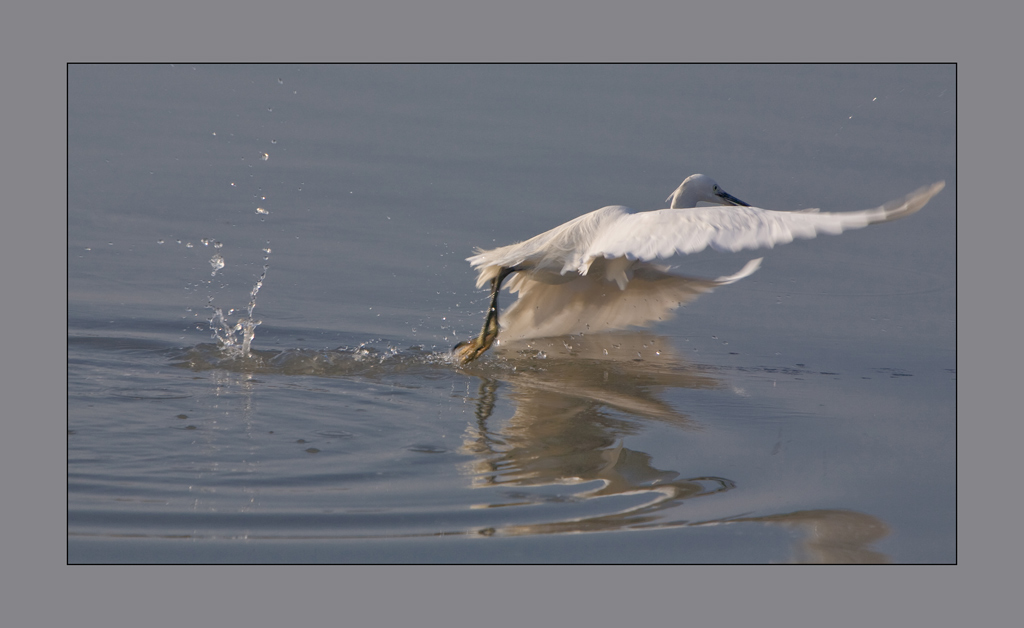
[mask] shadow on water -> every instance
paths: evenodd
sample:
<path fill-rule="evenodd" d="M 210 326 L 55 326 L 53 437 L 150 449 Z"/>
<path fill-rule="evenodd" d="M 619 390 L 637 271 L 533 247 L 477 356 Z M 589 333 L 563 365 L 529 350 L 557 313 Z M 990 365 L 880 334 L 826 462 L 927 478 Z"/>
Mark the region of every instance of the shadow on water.
<path fill-rule="evenodd" d="M 220 369 L 238 372 L 383 380 L 408 376 L 434 379 L 460 373 L 480 380 L 473 402 L 475 419 L 465 430 L 459 452 L 469 457 L 460 467 L 472 488 L 498 488 L 491 501 L 470 506 L 477 511 L 557 503 L 559 508 L 546 510 L 547 519 L 558 512 L 556 521 L 502 523 L 446 534 L 505 536 L 653 529 L 755 523 L 798 530 L 801 538 L 790 559 L 796 562 L 883 563 L 889 559 L 868 546 L 889 534 L 886 524 L 871 515 L 845 510 L 809 510 L 763 516 L 738 516 L 708 520 L 681 519 L 679 508 L 689 500 L 710 498 L 737 489 L 735 481 L 712 474 L 689 477 L 653 466 L 650 454 L 623 446 L 624 437 L 641 432 L 644 421 L 658 421 L 690 433 L 701 430 L 701 425 L 663 399 L 664 392 L 671 389 L 714 390 L 725 386 L 712 372 L 687 363 L 677 355 L 667 338 L 639 332 L 620 332 L 506 343 L 492 357 L 458 368 L 447 353 L 432 352 L 417 346 L 404 350 L 372 343 L 332 350 L 305 350 L 226 352 L 214 344 L 202 344 L 173 354 L 174 365 L 194 370 Z M 501 403 L 511 403 L 515 410 L 509 418 L 494 416 Z"/>

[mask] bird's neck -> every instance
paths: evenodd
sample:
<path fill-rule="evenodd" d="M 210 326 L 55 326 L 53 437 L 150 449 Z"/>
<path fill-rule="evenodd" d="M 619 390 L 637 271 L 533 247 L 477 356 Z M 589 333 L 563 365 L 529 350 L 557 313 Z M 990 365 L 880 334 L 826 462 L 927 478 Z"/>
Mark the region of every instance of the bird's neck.
<path fill-rule="evenodd" d="M 684 189 L 684 185 L 676 189 L 670 197 L 670 203 L 669 207 L 673 209 L 682 208 L 691 208 L 696 207 L 697 201 L 692 190 Z"/>

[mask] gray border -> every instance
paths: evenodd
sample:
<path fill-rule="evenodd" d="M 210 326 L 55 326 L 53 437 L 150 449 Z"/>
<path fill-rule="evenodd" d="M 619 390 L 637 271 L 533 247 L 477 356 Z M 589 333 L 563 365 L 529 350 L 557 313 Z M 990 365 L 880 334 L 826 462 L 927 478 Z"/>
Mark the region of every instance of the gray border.
<path fill-rule="evenodd" d="M 903 614 L 922 624 L 966 617 L 1007 590 L 998 568 L 1012 536 L 1001 532 L 1015 518 L 1000 505 L 1015 501 L 1014 470 L 998 467 L 1020 443 L 1019 408 L 1008 403 L 1006 390 L 1020 379 L 998 343 L 1017 338 L 1020 315 L 1016 279 L 998 273 L 1009 265 L 1000 257 L 1015 250 L 1021 211 L 998 198 L 1019 175 L 1020 160 L 1011 150 L 1019 130 L 1019 45 L 1012 10 L 940 7 L 922 2 L 817 8 L 812 23 L 795 2 L 792 10 L 757 2 L 694 7 L 676 3 L 626 4 L 601 9 L 578 0 L 540 11 L 522 3 L 482 7 L 475 3 L 344 5 L 323 12 L 294 5 L 208 4 L 189 1 L 153 8 L 117 3 L 19 5 L 7 9 L 0 35 L 4 71 L 3 231 L 4 396 L 8 401 L 0 464 L 4 487 L 4 614 L 13 625 L 55 624 L 94 618 L 110 626 L 254 621 L 258 625 L 326 616 L 345 621 L 443 618 L 444 623 L 511 623 L 518 615 L 509 605 L 550 622 L 649 618 L 759 620 L 847 625 L 882 616 L 898 621 Z M 65 450 L 54 446 L 66 411 L 59 313 L 66 310 L 65 65 L 66 61 L 498 61 L 959 61 L 960 178 L 967 205 L 958 215 L 959 345 L 969 369 L 958 395 L 961 530 L 960 567 L 800 568 L 699 567 L 693 568 L 394 568 L 267 568 L 65 567 Z M 984 520 L 984 534 L 971 534 L 971 518 Z"/>

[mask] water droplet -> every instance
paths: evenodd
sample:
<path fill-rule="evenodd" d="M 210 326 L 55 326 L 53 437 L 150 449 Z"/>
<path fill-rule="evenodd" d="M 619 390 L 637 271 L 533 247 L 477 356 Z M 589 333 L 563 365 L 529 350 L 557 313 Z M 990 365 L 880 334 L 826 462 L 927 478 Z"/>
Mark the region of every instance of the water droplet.
<path fill-rule="evenodd" d="M 269 213 L 269 211 L 263 208 L 259 207 L 256 208 L 256 213 L 266 215 L 270 214 Z"/>
<path fill-rule="evenodd" d="M 225 266 L 225 262 L 223 258 L 220 254 L 216 254 L 209 260 L 213 269 L 210 276 L 215 276 L 217 272 Z"/>
<path fill-rule="evenodd" d="M 263 153 L 261 154 L 261 158 L 263 161 L 267 161 L 269 158 L 269 154 L 265 153 Z"/>
<path fill-rule="evenodd" d="M 164 244 L 164 240 L 162 239 L 160 239 L 156 242 L 159 244 Z"/>

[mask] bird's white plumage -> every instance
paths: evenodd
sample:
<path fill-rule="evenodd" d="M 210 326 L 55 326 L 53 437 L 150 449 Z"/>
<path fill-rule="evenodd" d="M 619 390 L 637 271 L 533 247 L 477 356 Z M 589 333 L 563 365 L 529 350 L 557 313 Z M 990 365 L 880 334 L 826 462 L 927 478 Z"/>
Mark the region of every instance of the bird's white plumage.
<path fill-rule="evenodd" d="M 667 267 L 651 264 L 654 260 L 699 252 L 708 247 L 722 251 L 768 248 L 800 238 L 812 238 L 820 234 L 833 234 L 907 216 L 919 210 L 945 186 L 941 181 L 874 209 L 834 213 L 815 210 L 775 211 L 746 206 L 679 207 L 703 202 L 743 202 L 723 192 L 713 180 L 702 175 L 692 175 L 669 198 L 674 208 L 638 213 L 625 206 L 608 206 L 584 215 L 523 242 L 489 250 L 481 250 L 467 259 L 478 272 L 477 287 L 486 286 L 505 266 L 519 269 L 508 281 L 508 289 L 521 297 L 504 315 L 504 330 L 516 328 L 520 338 L 573 333 L 586 324 L 609 330 L 645 324 L 715 286 L 729 284 L 756 271 L 750 264 L 734 276 L 710 280 L 675 277 L 683 281 L 669 290 Z M 662 305 L 646 307 L 659 284 L 665 297 Z M 633 315 L 623 315 L 629 307 L 638 311 Z"/>
<path fill-rule="evenodd" d="M 509 279 L 509 292 L 519 293 L 518 299 L 501 314 L 502 334 L 499 343 L 518 340 L 572 334 L 614 331 L 646 325 L 652 322 L 669 319 L 675 310 L 717 287 L 733 283 L 753 274 L 760 267 L 761 257 L 748 262 L 737 274 L 711 279 L 688 277 L 670 273 L 668 266 L 635 261 L 629 272 L 629 281 L 625 289 L 620 289 L 615 282 L 607 279 L 603 265 L 616 260 L 596 259 L 588 275 L 568 274 L 571 280 L 555 284 L 537 280 L 529 274 L 517 273 Z"/>
<path fill-rule="evenodd" d="M 812 238 L 820 233 L 833 234 L 903 217 L 917 211 L 945 186 L 940 182 L 922 188 L 903 198 L 869 210 L 833 213 L 808 210 L 789 212 L 768 210 L 752 207 L 722 206 L 667 209 L 637 213 L 625 206 L 609 206 L 584 215 L 523 242 L 489 250 L 481 250 L 467 259 L 478 272 L 477 287 L 483 287 L 503 267 L 519 267 L 543 280 L 542 275 L 553 272 L 563 276 L 572 271 L 585 276 L 595 259 L 624 257 L 629 260 L 649 261 L 702 251 L 709 246 L 717 250 L 734 252 L 746 249 L 768 248 L 800 238 Z"/>

